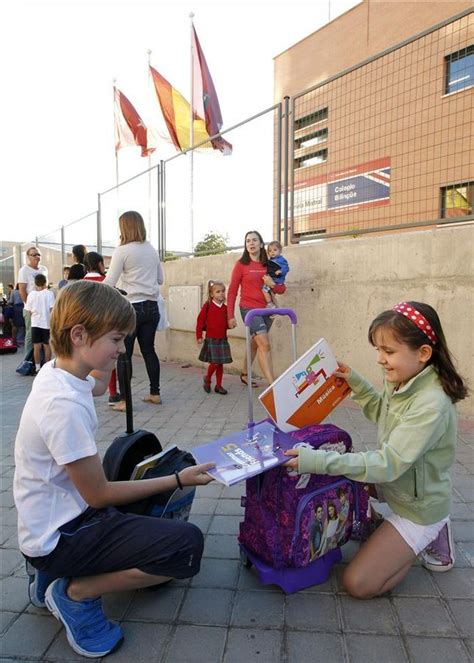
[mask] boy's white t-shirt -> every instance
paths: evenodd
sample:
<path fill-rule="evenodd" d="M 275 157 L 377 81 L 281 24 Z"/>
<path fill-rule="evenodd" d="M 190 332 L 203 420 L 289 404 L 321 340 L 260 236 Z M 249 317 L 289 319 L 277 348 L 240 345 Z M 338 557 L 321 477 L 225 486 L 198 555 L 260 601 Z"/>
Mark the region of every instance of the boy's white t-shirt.
<path fill-rule="evenodd" d="M 46 288 L 40 291 L 36 290 L 31 291 L 28 295 L 24 309 L 31 312 L 31 326 L 49 330 L 50 326 L 51 308 L 53 307 L 55 299 L 54 294 L 51 290 Z"/>
<path fill-rule="evenodd" d="M 13 490 L 18 516 L 19 549 L 28 556 L 35 557 L 47 555 L 53 551 L 60 537 L 59 527 L 69 522 L 86 510 L 88 506 L 65 471 L 64 465 L 97 453 L 95 438 L 97 427 L 97 418 L 93 401 L 92 390 L 96 381 L 90 376 L 83 380 L 55 367 L 54 360 L 45 364 L 35 379 L 31 392 L 25 404 L 15 442 L 15 470 Z"/>

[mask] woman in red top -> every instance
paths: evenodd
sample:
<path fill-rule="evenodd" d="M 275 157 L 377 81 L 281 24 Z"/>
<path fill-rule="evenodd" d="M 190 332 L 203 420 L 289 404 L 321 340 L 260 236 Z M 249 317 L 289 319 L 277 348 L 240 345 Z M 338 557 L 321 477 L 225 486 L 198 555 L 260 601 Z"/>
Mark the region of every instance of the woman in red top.
<path fill-rule="evenodd" d="M 220 281 L 208 281 L 208 298 L 198 316 L 196 326 L 196 336 L 198 343 L 203 344 L 199 357 L 201 361 L 209 363 L 208 371 L 204 378 L 203 387 L 206 392 L 210 394 L 212 374 L 216 373 L 216 384 L 214 392 L 224 395 L 228 393 L 222 386 L 223 364 L 232 362 L 230 348 L 227 338 L 228 321 L 227 314 L 227 307 L 225 303 L 225 284 Z M 203 342 L 203 334 L 205 330 L 205 338 Z"/>
<path fill-rule="evenodd" d="M 234 311 L 237 294 L 240 287 L 240 310 L 243 321 L 247 312 L 252 309 L 266 307 L 266 302 L 262 290 L 263 283 L 271 287 L 275 284 L 267 274 L 267 268 L 268 258 L 262 236 L 256 231 L 247 231 L 244 242 L 245 246 L 242 256 L 234 265 L 228 292 L 228 308 L 229 328 L 235 328 L 237 324 L 235 318 Z M 269 332 L 272 322 L 270 316 L 254 316 L 250 328 L 252 339 L 251 351 L 253 360 L 256 353 L 261 370 L 270 385 L 274 380 L 271 359 L 271 351 L 269 337 Z M 244 384 L 248 384 L 247 367 L 247 361 L 245 356 L 240 379 Z M 256 383 L 251 384 L 256 387 Z"/>

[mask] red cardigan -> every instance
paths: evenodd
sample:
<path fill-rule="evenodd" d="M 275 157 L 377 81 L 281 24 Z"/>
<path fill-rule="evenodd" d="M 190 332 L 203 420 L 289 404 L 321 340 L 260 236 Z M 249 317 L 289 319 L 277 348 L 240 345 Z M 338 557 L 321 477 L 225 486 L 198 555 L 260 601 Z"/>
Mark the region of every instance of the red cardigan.
<path fill-rule="evenodd" d="M 203 336 L 203 331 L 205 331 L 207 338 L 223 339 L 227 338 L 228 320 L 226 303 L 221 306 L 216 305 L 211 299 L 211 302 L 206 302 L 203 306 L 198 316 L 196 326 L 196 337 L 199 341 Z"/>
<path fill-rule="evenodd" d="M 254 309 L 255 308 L 266 308 L 266 302 L 262 292 L 263 278 L 267 273 L 267 268 L 259 262 L 252 261 L 247 265 L 237 261 L 234 266 L 228 291 L 227 301 L 229 319 L 235 318 L 234 308 L 238 290 L 240 285 L 240 306 L 244 308 Z"/>

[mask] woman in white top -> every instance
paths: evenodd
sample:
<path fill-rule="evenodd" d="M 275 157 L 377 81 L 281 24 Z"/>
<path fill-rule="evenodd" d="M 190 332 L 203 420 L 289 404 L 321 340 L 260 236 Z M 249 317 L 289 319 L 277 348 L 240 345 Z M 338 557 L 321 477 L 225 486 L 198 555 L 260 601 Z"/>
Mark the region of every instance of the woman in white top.
<path fill-rule="evenodd" d="M 142 217 L 137 211 L 127 211 L 119 217 L 120 244 L 115 250 L 104 282 L 112 286 L 117 285 L 126 292 L 126 296 L 136 311 L 136 332 L 125 339 L 126 352 L 129 358 L 132 358 L 134 343 L 137 338 L 144 360 L 150 383 L 150 394 L 145 396 L 143 400 L 157 404 L 161 403 L 160 390 L 160 363 L 154 347 L 155 334 L 159 319 L 158 303 L 159 287 L 163 282 L 163 273 L 158 253 L 146 239 L 146 228 Z M 125 401 L 115 404 L 114 409 L 122 411 L 125 409 Z M 122 384 L 120 392 L 124 393 Z"/>

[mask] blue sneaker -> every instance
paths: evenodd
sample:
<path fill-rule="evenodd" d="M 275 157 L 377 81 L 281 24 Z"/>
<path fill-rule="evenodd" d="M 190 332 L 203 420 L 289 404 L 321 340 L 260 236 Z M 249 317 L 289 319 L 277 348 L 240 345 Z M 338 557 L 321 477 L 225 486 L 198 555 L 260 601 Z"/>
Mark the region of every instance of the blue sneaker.
<path fill-rule="evenodd" d="M 42 608 L 46 608 L 45 599 L 45 592 L 48 586 L 55 578 L 35 568 L 26 560 L 26 569 L 29 579 L 28 592 L 30 601 L 35 607 Z"/>
<path fill-rule="evenodd" d="M 112 621 L 107 620 L 102 609 L 102 599 L 89 599 L 82 601 L 74 601 L 67 596 L 66 589 L 70 578 L 59 578 L 51 583 L 46 591 L 45 600 L 47 608 L 65 627 L 68 641 L 73 650 L 83 656 L 93 658 L 105 656 L 118 648 L 123 639 L 123 632 L 119 625 Z"/>

